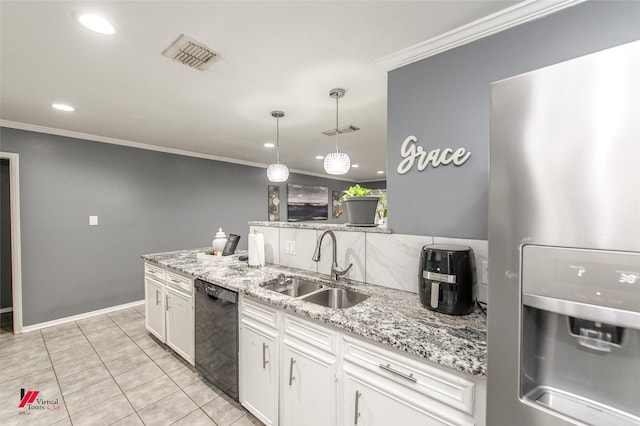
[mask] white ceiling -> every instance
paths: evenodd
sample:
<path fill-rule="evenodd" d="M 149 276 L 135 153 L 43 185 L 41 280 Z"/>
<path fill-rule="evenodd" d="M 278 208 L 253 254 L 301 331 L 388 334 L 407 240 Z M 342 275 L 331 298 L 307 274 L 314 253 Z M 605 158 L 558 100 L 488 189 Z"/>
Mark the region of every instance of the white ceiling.
<path fill-rule="evenodd" d="M 107 1 L 4 1 L 0 2 L 1 26 L 1 120 L 16 122 L 267 165 L 275 160 L 275 150 L 262 147 L 265 142 L 275 140 L 276 123 L 269 113 L 279 108 L 287 114 L 280 121 L 281 159 L 290 169 L 323 175 L 322 161 L 314 158 L 334 150 L 335 139 L 320 133 L 335 126 L 335 101 L 328 96 L 330 88 L 342 87 L 348 92 L 340 101 L 340 126 L 352 124 L 363 130 L 340 136 L 340 146 L 360 168 L 353 169 L 344 177 L 352 181 L 381 179 L 376 170 L 386 170 L 387 72 L 375 60 L 513 5 L 516 1 Z M 198 71 L 161 56 L 162 51 L 182 33 L 218 51 L 221 58 L 206 71 Z M 79 25 L 71 16 L 78 11 L 91 11 L 107 17 L 118 29 L 115 37 L 96 34 Z M 74 113 L 60 112 L 49 107 L 55 101 L 75 106 Z"/>

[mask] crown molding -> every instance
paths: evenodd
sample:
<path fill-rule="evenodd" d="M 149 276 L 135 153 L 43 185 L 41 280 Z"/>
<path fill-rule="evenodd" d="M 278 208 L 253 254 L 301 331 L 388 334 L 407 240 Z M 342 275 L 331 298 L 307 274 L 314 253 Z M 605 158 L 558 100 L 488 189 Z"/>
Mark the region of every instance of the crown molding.
<path fill-rule="evenodd" d="M 492 35 L 508 29 L 545 16 L 584 2 L 588 0 L 525 0 L 510 7 L 447 32 L 376 60 L 375 63 L 386 70 L 390 71 L 455 48 Z"/>
<path fill-rule="evenodd" d="M 31 124 L 0 119 L 0 127 L 4 127 L 41 133 L 50 134 L 67 137 L 117 145 L 147 150 L 172 154 L 205 159 L 267 169 L 268 164 L 259 163 L 231 158 L 205 154 L 184 150 L 159 146 L 137 142 L 72 131 Z M 352 182 L 356 182 L 351 178 L 340 178 L 330 177 L 326 174 L 318 173 L 295 169 L 290 169 L 291 173 L 300 174 L 317 177 Z"/>

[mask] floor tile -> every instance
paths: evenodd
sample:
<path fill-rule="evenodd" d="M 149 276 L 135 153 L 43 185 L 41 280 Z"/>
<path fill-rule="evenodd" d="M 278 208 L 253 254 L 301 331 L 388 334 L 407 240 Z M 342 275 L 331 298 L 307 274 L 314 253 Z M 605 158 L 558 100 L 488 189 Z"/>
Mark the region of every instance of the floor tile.
<path fill-rule="evenodd" d="M 112 361 L 119 358 L 140 354 L 138 353 L 143 351 L 132 341 L 129 341 L 115 347 L 110 347 L 102 348 L 97 351 L 98 355 L 102 360 L 103 362 Z"/>
<path fill-rule="evenodd" d="M 86 345 L 88 342 L 84 335 L 73 335 L 75 336 L 70 336 L 56 339 L 46 342 L 47 349 L 49 353 L 54 353 L 59 351 L 66 350 L 82 345 Z"/>
<path fill-rule="evenodd" d="M 106 315 L 98 315 L 90 318 L 85 319 L 76 321 L 77 325 L 84 331 L 91 330 L 95 330 L 107 327 L 113 326 L 114 322 Z"/>
<path fill-rule="evenodd" d="M 112 348 L 116 348 L 124 344 L 128 344 L 131 340 L 125 333 L 120 330 L 118 335 L 114 336 L 103 336 L 101 339 L 99 335 L 91 340 L 92 345 L 96 351 L 101 351 L 104 349 Z"/>
<path fill-rule="evenodd" d="M 49 355 L 54 366 L 68 362 L 81 359 L 96 353 L 94 349 L 90 344 L 83 344 L 76 347 L 70 348 L 50 354 Z"/>
<path fill-rule="evenodd" d="M 120 338 L 121 339 L 128 337 L 118 326 L 114 324 L 113 326 L 107 327 L 100 329 L 96 330 L 86 331 L 84 333 L 87 339 L 97 348 L 101 347 L 103 343 L 104 344 L 111 344 L 109 342 Z"/>
<path fill-rule="evenodd" d="M 174 393 L 180 389 L 169 377 L 163 374 L 162 376 L 129 390 L 125 390 L 125 394 L 127 398 L 136 410 L 140 410 L 156 402 L 169 395 Z"/>
<path fill-rule="evenodd" d="M 185 393 L 181 391 L 177 391 L 154 403 L 139 411 L 138 413 L 140 417 L 146 425 L 170 425 L 198 408 Z"/>
<path fill-rule="evenodd" d="M 105 361 L 104 363 L 114 377 L 144 365 L 147 364 L 152 363 L 151 359 L 144 352 L 140 350 L 139 352 L 135 352 L 133 355 L 129 355 L 125 354 L 121 357 L 110 361 Z"/>
<path fill-rule="evenodd" d="M 39 393 L 39 397 L 49 400 L 53 400 L 58 399 L 60 404 L 64 410 L 64 404 L 58 383 L 52 368 L 48 368 L 3 383 L 0 387 L 0 424 L 4 424 L 4 420 L 20 413 L 32 413 L 33 410 L 20 409 L 18 406 L 20 402 L 21 389 L 30 390 L 37 390 Z M 30 417 L 30 414 L 21 414 L 21 417 Z M 41 419 L 40 415 L 31 417 Z"/>
<path fill-rule="evenodd" d="M 201 377 L 193 369 L 183 365 L 183 366 L 166 373 L 179 387 L 183 388 L 197 381 L 201 380 Z"/>
<path fill-rule="evenodd" d="M 247 412 L 240 404 L 230 398 L 226 395 L 222 395 L 211 402 L 203 406 L 202 409 L 218 426 L 227 426 L 238 420 L 246 414 Z"/>
<path fill-rule="evenodd" d="M 260 421 L 255 417 L 249 413 L 248 413 L 242 417 L 233 423 L 232 422 L 232 426 L 263 426 L 263 423 Z"/>
<path fill-rule="evenodd" d="M 200 407 L 210 402 L 214 399 L 220 397 L 223 392 L 212 385 L 210 387 L 205 380 L 198 380 L 184 387 L 183 391 Z"/>
<path fill-rule="evenodd" d="M 63 337 L 67 337 L 82 334 L 82 332 L 75 322 L 68 323 L 46 328 L 40 330 L 45 341 Z"/>
<path fill-rule="evenodd" d="M 96 353 L 89 353 L 82 358 L 55 365 L 54 369 L 58 378 L 59 379 L 79 373 L 87 370 L 102 364 L 102 362 Z"/>
<path fill-rule="evenodd" d="M 162 369 L 167 373 L 169 373 L 186 366 L 186 363 L 180 360 L 177 355 L 175 355 L 172 351 L 168 351 L 166 355 L 156 358 L 152 360 Z"/>
<path fill-rule="evenodd" d="M 216 426 L 215 422 L 209 417 L 199 408 L 188 415 L 184 417 L 172 425 L 177 426 Z"/>
<path fill-rule="evenodd" d="M 62 391 L 64 395 L 74 392 L 87 387 L 111 377 L 111 375 L 104 365 L 99 365 L 79 373 L 58 379 Z"/>
<path fill-rule="evenodd" d="M 15 379 L 44 369 L 48 369 L 52 368 L 51 361 L 48 359 L 42 361 L 38 363 L 30 364 L 32 363 L 26 363 L 9 368 L 4 369 L 4 361 L 0 363 L 0 383 Z"/>
<path fill-rule="evenodd" d="M 151 361 L 150 361 L 145 364 L 115 377 L 116 381 L 123 390 L 130 390 L 166 374 L 156 365 Z"/>
<path fill-rule="evenodd" d="M 73 415 L 78 413 L 103 402 L 122 393 L 115 381 L 111 377 L 105 380 L 69 394 L 65 394 L 65 401 L 69 414 Z"/>
<path fill-rule="evenodd" d="M 134 413 L 112 424 L 111 426 L 145 426 L 141 419 L 140 418 L 137 413 Z M 150 426 L 152 425 L 147 425 Z"/>
<path fill-rule="evenodd" d="M 39 332 L 33 332 L 35 333 L 27 338 L 14 338 L 3 341 L 0 347 L 0 359 L 28 351 L 47 350 L 43 338 Z"/>
<path fill-rule="evenodd" d="M 100 404 L 91 407 L 81 412 L 71 416 L 71 420 L 74 426 L 85 426 L 108 425 L 120 420 L 134 413 L 133 408 L 124 395 L 120 394 L 107 400 Z"/>

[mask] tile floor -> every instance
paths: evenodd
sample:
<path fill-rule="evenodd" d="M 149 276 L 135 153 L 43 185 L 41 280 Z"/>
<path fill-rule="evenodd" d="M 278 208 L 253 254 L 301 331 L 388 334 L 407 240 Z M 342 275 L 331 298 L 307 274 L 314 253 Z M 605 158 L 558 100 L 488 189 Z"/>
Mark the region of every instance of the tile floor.
<path fill-rule="evenodd" d="M 0 422 L 3 426 L 14 425 L 190 425 L 246 426 L 262 424 L 240 405 L 216 388 L 207 384 L 192 367 L 147 333 L 144 323 L 144 304 L 135 307 L 18 335 L 11 334 L 10 318 L 3 314 L 0 335 Z M 40 391 L 33 404 L 20 408 L 21 389 Z"/>

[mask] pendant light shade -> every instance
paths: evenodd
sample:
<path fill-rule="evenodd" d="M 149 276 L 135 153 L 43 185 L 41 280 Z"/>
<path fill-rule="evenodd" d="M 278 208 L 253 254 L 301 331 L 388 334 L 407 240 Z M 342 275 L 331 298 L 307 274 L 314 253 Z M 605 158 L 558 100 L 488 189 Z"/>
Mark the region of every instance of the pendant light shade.
<path fill-rule="evenodd" d="M 279 163 L 279 119 L 285 115 L 283 111 L 272 111 L 271 113 L 272 117 L 275 117 L 277 121 L 277 129 L 276 152 L 276 163 L 269 165 L 267 169 L 267 176 L 270 182 L 274 182 L 278 183 L 287 181 L 289 175 L 289 171 L 287 166 Z"/>
<path fill-rule="evenodd" d="M 350 158 L 346 153 L 340 152 L 338 142 L 339 129 L 338 124 L 338 99 L 345 95 L 345 89 L 337 88 L 329 91 L 329 96 L 336 99 L 336 152 L 329 153 L 324 160 L 324 166 L 326 173 L 333 175 L 339 175 L 346 174 L 350 168 Z"/>
<path fill-rule="evenodd" d="M 335 175 L 340 175 L 345 174 L 349 171 L 350 167 L 350 160 L 349 156 L 345 153 L 341 152 L 331 152 L 325 157 L 324 162 L 324 166 L 325 170 L 328 174 Z"/>

